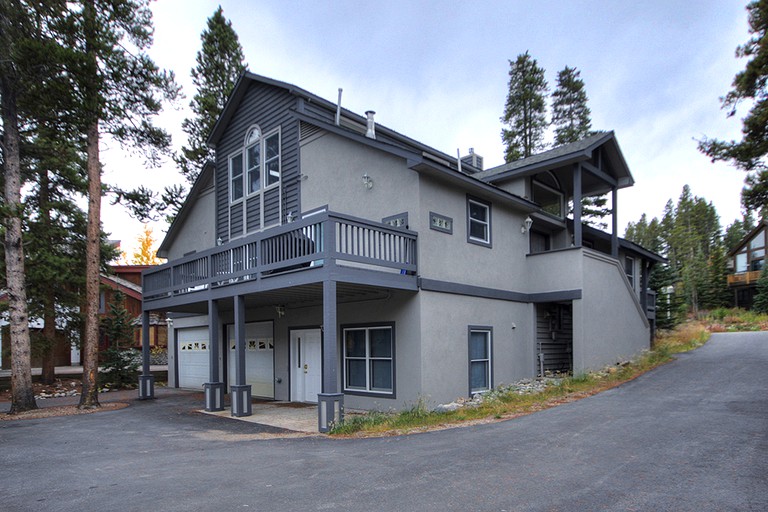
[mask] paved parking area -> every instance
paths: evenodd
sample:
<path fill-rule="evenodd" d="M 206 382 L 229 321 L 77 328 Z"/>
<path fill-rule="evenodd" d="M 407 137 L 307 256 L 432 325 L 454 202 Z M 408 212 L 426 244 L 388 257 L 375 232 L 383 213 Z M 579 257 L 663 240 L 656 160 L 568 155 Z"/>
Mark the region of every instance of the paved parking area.
<path fill-rule="evenodd" d="M 7 511 L 110 510 L 145 511 L 238 510 L 480 510 L 484 511 L 663 510 L 677 511 L 768 510 L 768 333 L 747 333 L 715 335 L 707 345 L 620 387 L 589 398 L 510 421 L 415 435 L 375 439 L 330 439 L 323 436 L 273 437 L 287 432 L 273 427 L 199 414 L 202 394 L 170 393 L 151 401 L 133 401 L 127 409 L 88 415 L 0 423 L 0 509 Z"/>

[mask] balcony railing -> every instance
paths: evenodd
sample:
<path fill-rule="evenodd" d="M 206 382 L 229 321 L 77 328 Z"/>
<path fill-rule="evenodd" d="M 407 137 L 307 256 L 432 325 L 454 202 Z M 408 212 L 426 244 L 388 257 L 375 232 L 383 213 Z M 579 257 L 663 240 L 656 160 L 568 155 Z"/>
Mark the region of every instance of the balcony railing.
<path fill-rule="evenodd" d="M 408 275 L 416 275 L 417 234 L 413 232 L 332 212 L 323 212 L 301 220 L 258 233 L 146 270 L 143 275 L 144 300 L 149 301 L 231 284 L 268 278 L 288 272 L 306 270 L 324 265 L 328 262 L 362 266 L 366 268 L 393 271 Z"/>
<path fill-rule="evenodd" d="M 761 271 L 749 271 L 733 274 L 727 275 L 727 282 L 729 286 L 741 286 L 756 283 L 759 278 L 761 274 Z"/>

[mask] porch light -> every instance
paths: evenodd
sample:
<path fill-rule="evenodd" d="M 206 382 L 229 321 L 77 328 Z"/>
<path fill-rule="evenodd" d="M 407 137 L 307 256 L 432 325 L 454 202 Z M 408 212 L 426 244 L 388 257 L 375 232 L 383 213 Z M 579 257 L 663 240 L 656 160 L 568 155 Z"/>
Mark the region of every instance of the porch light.
<path fill-rule="evenodd" d="M 370 190 L 373 186 L 373 181 L 371 177 L 366 173 L 362 176 L 362 180 L 365 187 Z"/>
<path fill-rule="evenodd" d="M 524 234 L 530 231 L 533 221 L 530 216 L 527 216 L 522 226 L 521 227 L 521 233 Z"/>
<path fill-rule="evenodd" d="M 221 237 L 218 237 L 216 243 L 217 241 L 217 246 L 221 246 L 223 243 L 223 241 Z"/>
<path fill-rule="evenodd" d="M 279 305 L 275 307 L 276 312 L 278 316 L 278 318 L 282 318 L 285 314 L 285 306 Z"/>

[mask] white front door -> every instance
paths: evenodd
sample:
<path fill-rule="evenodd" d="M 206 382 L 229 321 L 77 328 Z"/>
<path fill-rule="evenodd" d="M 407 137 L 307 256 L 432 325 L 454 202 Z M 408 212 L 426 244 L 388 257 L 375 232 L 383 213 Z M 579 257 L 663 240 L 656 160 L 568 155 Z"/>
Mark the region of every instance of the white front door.
<path fill-rule="evenodd" d="M 291 330 L 291 400 L 297 402 L 318 402 L 317 395 L 322 392 L 322 366 L 321 333 L 320 329 Z"/>

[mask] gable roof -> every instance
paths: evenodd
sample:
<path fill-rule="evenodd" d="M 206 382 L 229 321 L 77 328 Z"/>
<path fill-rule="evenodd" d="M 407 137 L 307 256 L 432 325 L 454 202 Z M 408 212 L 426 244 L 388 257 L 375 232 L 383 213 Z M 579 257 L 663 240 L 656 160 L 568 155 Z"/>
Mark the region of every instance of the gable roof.
<path fill-rule="evenodd" d="M 617 180 L 618 188 L 625 188 L 633 185 L 634 181 L 617 141 L 613 131 L 597 132 L 578 141 L 556 147 L 538 154 L 499 166 L 477 173 L 476 177 L 485 181 L 496 183 L 533 174 L 579 162 L 585 162 L 592 159 L 594 151 L 602 146 L 605 150 L 612 176 Z"/>
<path fill-rule="evenodd" d="M 302 112 L 294 112 L 297 118 L 337 134 L 381 150 L 397 154 L 407 160 L 409 167 L 419 172 L 428 172 L 469 186 L 479 191 L 514 203 L 517 207 L 529 212 L 537 210 L 538 206 L 528 200 L 497 187 L 491 183 L 478 179 L 475 174 L 460 171 L 456 157 L 444 153 L 376 122 L 377 139 L 371 139 L 344 126 L 338 126 L 331 122 Z M 332 102 L 294 85 L 245 71 L 239 78 L 227 102 L 208 139 L 208 145 L 215 149 L 246 93 L 250 82 L 256 82 L 280 88 L 297 97 L 335 113 L 338 104 Z M 367 122 L 367 118 L 342 107 L 341 112 L 342 117 L 365 127 Z M 462 167 L 472 167 L 462 163 Z"/>
<path fill-rule="evenodd" d="M 761 219 L 757 224 L 739 243 L 735 248 L 728 252 L 729 257 L 733 256 L 746 246 L 759 232 L 759 231 L 765 227 L 768 227 L 768 219 Z"/>

